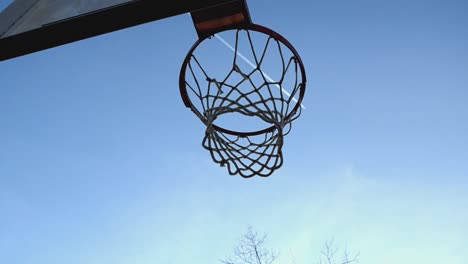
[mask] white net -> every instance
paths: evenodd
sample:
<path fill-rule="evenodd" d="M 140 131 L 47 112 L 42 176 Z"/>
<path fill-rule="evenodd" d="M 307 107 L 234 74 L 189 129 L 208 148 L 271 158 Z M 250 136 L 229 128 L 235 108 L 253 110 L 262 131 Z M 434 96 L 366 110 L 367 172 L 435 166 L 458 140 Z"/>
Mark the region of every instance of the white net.
<path fill-rule="evenodd" d="M 211 38 L 206 39 L 189 54 L 182 69 L 183 80 L 181 90 L 193 111 L 207 127 L 202 144 L 210 153 L 214 161 L 222 166 L 226 166 L 231 175 L 239 174 L 243 177 L 268 176 L 283 165 L 282 149 L 284 137 L 290 131 L 292 122 L 301 115 L 301 103 L 305 88 L 305 77 L 303 65 L 297 53 L 285 39 L 273 32 L 269 34 L 262 31 L 246 29 L 236 29 L 222 32 Z M 263 126 L 254 130 L 245 129 L 246 120 L 254 118 Z M 231 60 L 226 60 L 226 50 L 228 56 Z M 224 56 L 219 56 L 224 52 Z"/>

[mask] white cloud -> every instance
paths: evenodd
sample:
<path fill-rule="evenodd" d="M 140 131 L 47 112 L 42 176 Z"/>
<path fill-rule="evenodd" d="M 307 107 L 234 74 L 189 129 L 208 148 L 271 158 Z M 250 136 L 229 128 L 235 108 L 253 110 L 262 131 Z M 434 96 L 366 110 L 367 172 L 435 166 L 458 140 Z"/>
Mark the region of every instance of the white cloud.
<path fill-rule="evenodd" d="M 290 247 L 294 252 L 298 263 L 308 263 L 315 260 L 320 251 L 324 241 L 333 238 L 342 247 L 361 252 L 361 263 L 445 263 L 462 264 L 468 257 L 463 248 L 468 248 L 468 229 L 465 224 L 468 220 L 468 213 L 462 210 L 468 202 L 468 196 L 454 196 L 448 188 L 442 189 L 438 186 L 425 184 L 414 180 L 408 182 L 400 177 L 392 179 L 364 176 L 352 165 L 347 165 L 332 177 L 328 177 L 327 183 L 321 186 L 328 188 L 317 194 L 312 191 L 301 193 L 302 197 L 297 197 L 296 203 L 307 201 L 302 207 L 298 207 L 295 216 L 287 220 L 288 229 L 293 233 L 287 241 L 283 240 L 277 244 Z M 288 258 L 283 258 L 283 262 Z"/>

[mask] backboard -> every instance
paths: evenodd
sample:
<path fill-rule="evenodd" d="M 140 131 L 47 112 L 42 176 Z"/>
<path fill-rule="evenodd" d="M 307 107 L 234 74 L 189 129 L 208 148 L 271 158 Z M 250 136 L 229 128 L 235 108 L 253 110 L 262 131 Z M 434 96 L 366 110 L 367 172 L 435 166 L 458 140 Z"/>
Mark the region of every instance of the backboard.
<path fill-rule="evenodd" d="M 146 0 L 13 0 L 0 14 L 0 61 L 9 59 L 50 48 L 103 34 L 149 22 L 185 13 L 193 12 L 220 5 L 244 1 L 222 0 L 168 0 L 164 1 Z"/>

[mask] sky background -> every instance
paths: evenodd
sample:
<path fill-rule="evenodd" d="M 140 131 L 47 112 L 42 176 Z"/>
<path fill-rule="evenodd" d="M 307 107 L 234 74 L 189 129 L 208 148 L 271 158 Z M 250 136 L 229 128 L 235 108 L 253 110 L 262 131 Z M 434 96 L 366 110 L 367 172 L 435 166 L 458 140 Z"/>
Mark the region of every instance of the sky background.
<path fill-rule="evenodd" d="M 35 264 L 218 263 L 218 259 L 228 256 L 249 225 L 269 237 L 269 247 L 280 251 L 279 263 L 290 263 L 293 255 L 297 264 L 312 263 L 318 258 L 324 242 L 333 238 L 338 246 L 360 252 L 360 264 L 427 263 L 467 264 L 468 255 L 468 119 L 468 5 L 466 1 L 444 0 L 273 1 L 251 0 L 248 4 L 254 22 L 271 28 L 285 36 L 297 49 L 306 65 L 308 81 L 304 103 L 307 107 L 284 141 L 284 166 L 270 177 L 245 179 L 228 175 L 225 169 L 216 165 L 201 145 L 205 129 L 195 115 L 183 106 L 178 89 L 179 70 L 187 51 L 197 37 L 189 15 L 182 15 L 101 36 L 0 63 L 0 264 Z"/>

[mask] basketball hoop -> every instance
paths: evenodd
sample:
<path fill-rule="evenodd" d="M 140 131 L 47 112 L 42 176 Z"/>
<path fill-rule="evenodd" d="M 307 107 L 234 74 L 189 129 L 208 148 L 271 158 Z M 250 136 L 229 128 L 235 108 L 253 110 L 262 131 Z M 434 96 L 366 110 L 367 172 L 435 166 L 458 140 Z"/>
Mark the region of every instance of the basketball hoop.
<path fill-rule="evenodd" d="M 299 55 L 292 45 L 282 36 L 270 29 L 256 24 L 248 24 L 220 31 L 213 35 L 200 38 L 189 51 L 182 65 L 179 82 L 181 96 L 185 106 L 191 109 L 206 126 L 205 135 L 201 145 L 209 151 L 213 160 L 221 166 L 226 166 L 230 175 L 239 175 L 246 178 L 256 176 L 268 177 L 283 164 L 283 155 L 282 150 L 284 138 L 291 130 L 292 122 L 300 116 L 306 85 L 306 79 L 305 68 Z M 232 50 L 233 60 L 227 60 L 229 70 L 221 73 L 215 68 L 215 73 L 210 72 L 203 64 L 203 60 L 196 52 L 202 43 L 217 41 L 216 37 Z M 236 114 L 240 116 L 254 118 L 267 127 L 250 131 L 243 131 L 225 127 L 214 123 L 221 117 L 227 114 Z M 274 81 L 266 71 L 266 54 L 273 49 L 277 55 L 281 70 L 278 78 Z M 239 48 L 243 40 L 245 47 L 249 47 L 249 52 L 252 56 L 252 61 L 245 58 Z M 230 34 L 236 44 L 231 46 L 220 37 L 221 34 Z M 254 39 L 259 34 L 265 40 L 261 48 L 256 47 Z M 243 62 L 250 65 L 251 69 L 247 70 L 239 65 Z"/>

